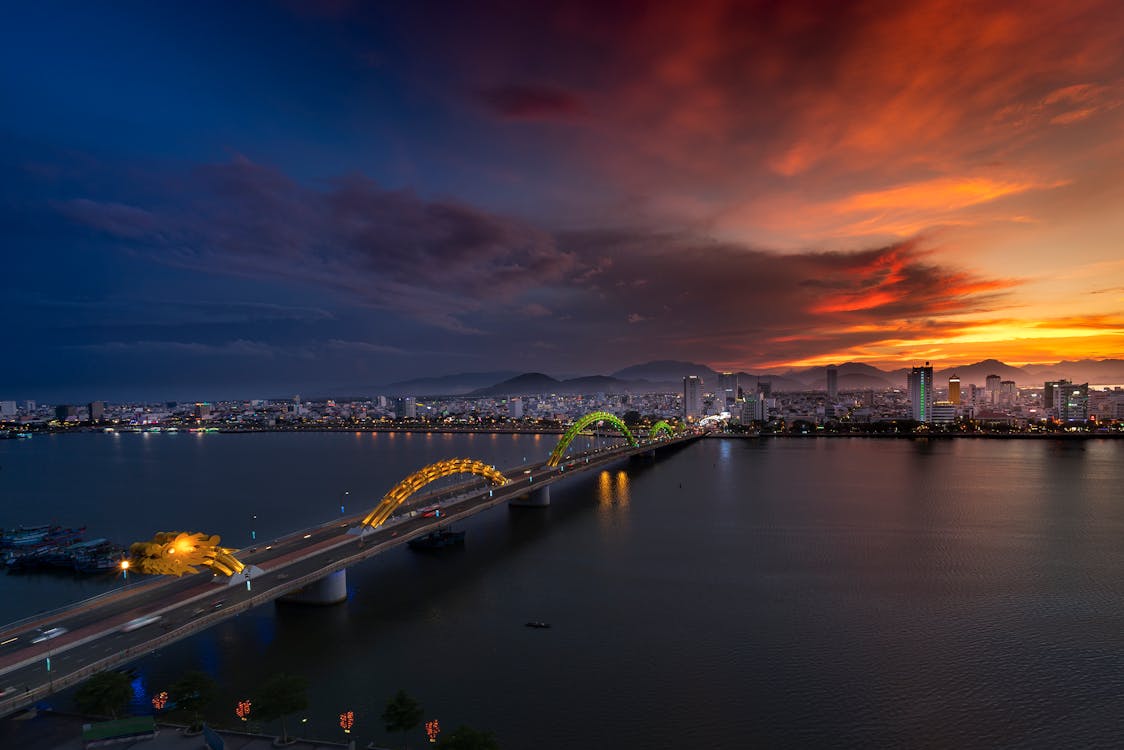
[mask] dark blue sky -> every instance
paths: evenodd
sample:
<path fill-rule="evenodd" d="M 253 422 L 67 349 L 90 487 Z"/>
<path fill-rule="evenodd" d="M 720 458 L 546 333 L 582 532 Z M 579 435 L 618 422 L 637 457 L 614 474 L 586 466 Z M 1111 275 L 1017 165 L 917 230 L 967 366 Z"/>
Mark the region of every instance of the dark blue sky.
<path fill-rule="evenodd" d="M 1046 260 L 1017 277 L 1006 271 L 1012 256 L 1050 258 L 1010 217 L 1064 231 L 1064 206 L 1080 204 L 1102 230 L 1118 192 L 1121 82 L 1119 11 L 1109 2 L 1099 12 L 1044 10 L 1042 20 L 995 35 L 987 30 L 1004 19 L 1002 6 L 927 35 L 930 50 L 899 70 L 879 62 L 910 56 L 909 34 L 942 3 L 907 11 L 889 3 L 878 13 L 710 1 L 674 10 L 637 3 L 407 3 L 39 3 L 8 7 L 0 28 L 0 225 L 3 229 L 3 352 L 0 399 L 199 398 L 348 391 L 417 375 L 496 369 L 539 370 L 558 375 L 608 372 L 643 360 L 674 357 L 752 369 L 839 360 L 956 359 L 955 342 L 934 350 L 933 325 L 968 342 L 984 319 L 1019 326 L 1020 293 L 1057 276 Z M 1117 356 L 1122 350 L 1119 296 L 1105 306 L 1072 305 L 1055 320 L 1034 316 L 1033 330 L 1081 329 L 1072 356 Z M 1114 249 L 1087 236 L 1080 257 L 1093 269 L 1113 260 Z M 999 63 L 1030 51 L 1049 62 L 1014 74 Z M 975 137 L 998 117 L 1027 138 L 1013 145 L 1009 132 Z M 1049 335 L 1050 352 L 1066 350 L 1065 335 Z M 960 360 L 980 359 L 986 340 Z M 1031 348 L 1022 361 L 1049 359 Z M 1076 300 L 1083 286 L 1061 290 Z"/>

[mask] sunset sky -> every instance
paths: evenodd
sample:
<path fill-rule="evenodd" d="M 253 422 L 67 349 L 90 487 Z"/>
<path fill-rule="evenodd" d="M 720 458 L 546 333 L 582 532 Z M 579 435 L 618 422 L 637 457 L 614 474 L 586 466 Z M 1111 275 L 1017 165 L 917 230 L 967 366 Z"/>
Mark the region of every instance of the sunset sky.
<path fill-rule="evenodd" d="M 684 359 L 753 372 L 849 361 L 894 368 L 927 359 L 942 367 L 994 357 L 1012 364 L 1124 357 L 1124 2 L 743 2 L 598 2 L 347 3 L 30 3 L 8 8 L 0 32 L 0 218 L 3 229 L 5 361 L 0 398 L 95 398 L 130 393 L 181 398 L 262 395 L 387 382 L 427 374 L 507 369 L 562 375 L 604 373 L 651 359 Z"/>

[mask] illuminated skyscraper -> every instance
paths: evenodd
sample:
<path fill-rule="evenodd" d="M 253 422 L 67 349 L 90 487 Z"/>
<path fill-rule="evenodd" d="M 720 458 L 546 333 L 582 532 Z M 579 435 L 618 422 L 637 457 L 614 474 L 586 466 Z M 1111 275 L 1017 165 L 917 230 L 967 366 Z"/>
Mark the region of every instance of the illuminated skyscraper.
<path fill-rule="evenodd" d="M 832 365 L 829 365 L 826 370 L 826 386 L 828 399 L 833 400 L 837 398 L 838 394 L 837 375 L 838 375 L 836 366 Z"/>
<path fill-rule="evenodd" d="M 924 367 L 913 367 L 908 377 L 908 382 L 913 419 L 919 422 L 927 423 L 932 421 L 931 406 L 934 400 L 933 387 L 933 369 L 927 361 Z"/>
<path fill-rule="evenodd" d="M 683 416 L 685 420 L 690 419 L 698 419 L 702 414 L 702 381 L 696 376 L 691 375 L 683 378 Z"/>
<path fill-rule="evenodd" d="M 959 406 L 961 402 L 960 385 L 961 382 L 958 376 L 954 373 L 949 379 L 948 392 L 948 402 L 954 405 Z"/>

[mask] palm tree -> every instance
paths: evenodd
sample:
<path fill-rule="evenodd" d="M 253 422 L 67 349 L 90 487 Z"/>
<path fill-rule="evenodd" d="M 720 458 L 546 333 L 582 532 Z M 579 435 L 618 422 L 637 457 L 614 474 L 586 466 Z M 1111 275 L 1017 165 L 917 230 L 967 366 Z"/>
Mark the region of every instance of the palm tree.
<path fill-rule="evenodd" d="M 213 679 L 205 673 L 200 671 L 189 671 L 169 689 L 169 696 L 176 706 L 191 714 L 192 718 L 191 731 L 198 731 L 201 727 L 203 720 L 203 714 L 209 705 L 214 701 L 216 693 L 216 685 Z"/>
<path fill-rule="evenodd" d="M 101 672 L 91 677 L 80 686 L 75 694 L 75 700 L 81 713 L 108 716 L 116 719 L 119 713 L 123 713 L 132 694 L 130 677 L 120 672 Z"/>
<path fill-rule="evenodd" d="M 403 732 L 404 747 L 406 747 L 405 734 L 420 725 L 423 715 L 423 710 L 420 704 L 400 688 L 395 695 L 388 703 L 382 717 L 388 732 Z"/>
<path fill-rule="evenodd" d="M 308 683 L 304 677 L 282 674 L 278 674 L 261 686 L 257 706 L 258 715 L 265 721 L 280 719 L 282 727 L 282 742 L 289 742 L 285 720 L 287 715 L 306 709 L 308 705 L 307 691 Z"/>

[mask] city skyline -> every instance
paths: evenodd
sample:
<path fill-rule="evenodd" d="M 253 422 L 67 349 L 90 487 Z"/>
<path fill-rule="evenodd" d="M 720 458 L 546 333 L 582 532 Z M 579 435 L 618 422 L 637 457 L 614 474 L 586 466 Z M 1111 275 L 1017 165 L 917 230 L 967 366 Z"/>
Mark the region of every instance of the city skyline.
<path fill-rule="evenodd" d="M 938 370 L 993 357 L 1012 365 L 1124 357 L 1124 265 L 1117 245 L 1124 223 L 1124 8 L 1111 2 L 964 5 L 944 2 L 828 8 L 812 2 L 773 7 L 711 1 L 680 8 L 574 3 L 541 9 L 505 6 L 378 8 L 345 2 L 202 8 L 176 4 L 14 9 L 3 39 L 5 112 L 0 118 L 0 213 L 8 230 L 3 311 L 12 363 L 0 377 L 0 398 L 46 398 L 59 394 L 296 392 L 473 370 L 602 374 L 659 357 L 704 362 L 718 370 L 772 372 L 853 361 L 893 369 L 931 361 Z"/>

